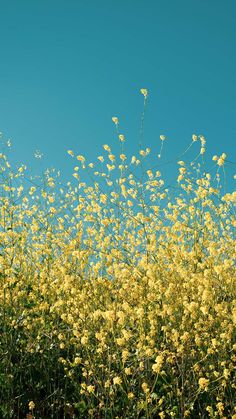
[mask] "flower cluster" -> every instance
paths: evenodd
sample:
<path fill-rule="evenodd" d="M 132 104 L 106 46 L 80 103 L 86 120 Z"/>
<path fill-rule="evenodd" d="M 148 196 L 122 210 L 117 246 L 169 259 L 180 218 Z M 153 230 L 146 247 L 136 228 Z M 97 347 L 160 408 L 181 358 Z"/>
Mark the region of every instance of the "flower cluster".
<path fill-rule="evenodd" d="M 0 198 L 0 287 L 1 369 L 0 417 L 10 417 L 12 411 L 24 418 L 29 410 L 39 417 L 51 417 L 55 414 L 79 417 L 158 417 L 163 418 L 236 417 L 234 394 L 236 386 L 234 379 L 236 355 L 235 332 L 236 317 L 235 232 L 236 223 L 233 209 L 236 199 L 236 192 L 223 195 L 209 173 L 201 172 L 181 159 L 176 185 L 176 194 L 170 193 L 159 170 L 145 167 L 145 159 L 151 149 L 140 150 L 139 159 L 120 152 L 118 156 L 105 144 L 106 156 L 99 156 L 97 162 L 88 164 L 83 156 L 78 155 L 72 181 L 64 185 L 56 171 L 46 171 L 43 180 L 28 187 L 25 172 L 25 165 L 13 170 L 5 155 L 1 154 L 0 167 L 1 175 Z M 144 173 L 142 182 L 131 170 L 140 158 Z M 92 184 L 82 180 L 85 169 L 89 171 Z M 205 150 L 205 139 L 201 135 L 201 155 Z M 219 166 L 225 158 L 224 154 L 216 159 Z M 68 154 L 73 158 L 77 154 L 69 149 Z M 118 126 L 118 117 L 112 117 L 114 124 Z M 124 135 L 118 135 L 123 148 Z M 147 98 L 146 88 L 140 92 Z"/>

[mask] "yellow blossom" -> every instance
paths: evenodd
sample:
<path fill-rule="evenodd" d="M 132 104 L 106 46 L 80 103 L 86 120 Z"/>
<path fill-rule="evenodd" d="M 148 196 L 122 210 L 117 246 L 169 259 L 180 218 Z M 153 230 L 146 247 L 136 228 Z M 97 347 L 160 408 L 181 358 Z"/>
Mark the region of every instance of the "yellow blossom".
<path fill-rule="evenodd" d="M 113 378 L 113 384 L 116 385 L 121 385 L 122 381 L 120 377 L 118 376 L 117 376 Z"/>
<path fill-rule="evenodd" d="M 95 389 L 95 386 L 91 385 L 87 386 L 87 391 L 90 393 L 94 393 Z"/>
<path fill-rule="evenodd" d="M 78 155 L 77 158 L 78 161 L 84 162 L 85 160 L 84 156 L 80 155 Z"/>
<path fill-rule="evenodd" d="M 112 121 L 116 124 L 114 125 L 118 125 L 119 122 L 117 117 L 112 117 Z"/>
<path fill-rule="evenodd" d="M 162 355 L 158 355 L 155 360 L 155 364 L 152 365 L 152 369 L 155 373 L 159 373 L 162 367 L 163 363 L 164 360 Z"/>
<path fill-rule="evenodd" d="M 125 136 L 122 134 L 119 135 L 119 140 L 122 142 L 126 141 L 125 140 Z"/>
<path fill-rule="evenodd" d="M 35 406 L 35 405 L 34 401 L 30 401 L 28 405 L 29 409 L 30 410 L 34 410 Z"/>
<path fill-rule="evenodd" d="M 127 158 L 125 154 L 120 154 L 120 159 L 124 161 L 125 159 L 126 161 L 126 157 Z"/>
<path fill-rule="evenodd" d="M 142 95 L 146 98 L 147 98 L 148 94 L 148 90 L 145 88 L 141 88 L 140 91 Z"/>
<path fill-rule="evenodd" d="M 200 378 L 198 382 L 199 386 L 199 388 L 203 390 L 207 390 L 209 384 L 209 380 L 203 377 L 201 378 Z"/>

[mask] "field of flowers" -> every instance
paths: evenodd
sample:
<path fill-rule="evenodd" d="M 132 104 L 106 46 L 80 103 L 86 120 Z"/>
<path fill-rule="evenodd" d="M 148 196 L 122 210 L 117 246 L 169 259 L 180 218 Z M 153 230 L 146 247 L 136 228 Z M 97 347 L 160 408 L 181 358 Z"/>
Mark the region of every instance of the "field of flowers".
<path fill-rule="evenodd" d="M 236 418 L 236 382 L 235 377 L 236 353 L 235 326 L 236 322 L 235 213 L 236 192 L 224 193 L 221 180 L 227 160 L 226 154 L 213 157 L 213 169 L 209 173 L 202 165 L 205 152 L 205 137 L 193 135 L 190 146 L 198 148 L 197 157 L 193 161 L 185 162 L 186 153 L 179 159 L 175 187 L 166 185 L 161 172 L 162 149 L 166 139 L 160 135 L 161 150 L 153 167 L 148 166 L 151 149 L 140 146 L 137 155 L 131 157 L 125 154 L 125 136 L 120 133 L 118 118 L 112 117 L 121 152 L 116 156 L 108 145 L 103 145 L 104 151 L 95 164 L 69 149 L 68 155 L 75 163 L 72 181 L 64 185 L 57 170 L 47 170 L 41 180 L 28 178 L 25 165 L 13 169 L 5 153 L 0 154 L 0 362 L 0 418 L 8 418 L 194 418 Z M 142 89 L 145 105 L 148 91 Z"/>

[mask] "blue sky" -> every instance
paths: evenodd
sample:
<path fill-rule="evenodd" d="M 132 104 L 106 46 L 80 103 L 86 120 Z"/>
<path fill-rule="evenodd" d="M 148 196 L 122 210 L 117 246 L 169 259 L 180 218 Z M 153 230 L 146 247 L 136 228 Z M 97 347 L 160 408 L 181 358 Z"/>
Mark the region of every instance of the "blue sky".
<path fill-rule="evenodd" d="M 6 139 L 11 138 L 13 142 L 13 159 L 17 162 L 23 162 L 37 171 L 38 167 L 53 166 L 64 170 L 65 174 L 71 172 L 72 163 L 66 153 L 66 149 L 73 149 L 76 153 L 86 155 L 92 162 L 101 152 L 101 145 L 116 143 L 111 116 L 119 116 L 122 132 L 127 136 L 126 147 L 128 154 L 134 154 L 138 148 L 140 120 L 142 109 L 142 98 L 138 90 L 144 86 L 150 93 L 145 121 L 145 143 L 157 154 L 160 146 L 159 134 L 167 135 L 165 157 L 177 155 L 189 144 L 193 133 L 202 134 L 207 138 L 208 156 L 225 152 L 235 161 L 236 116 L 236 4 L 235 0 L 99 0 L 33 0 L 0 0 L 0 129 Z M 41 163 L 32 157 L 37 148 L 45 155 Z"/>

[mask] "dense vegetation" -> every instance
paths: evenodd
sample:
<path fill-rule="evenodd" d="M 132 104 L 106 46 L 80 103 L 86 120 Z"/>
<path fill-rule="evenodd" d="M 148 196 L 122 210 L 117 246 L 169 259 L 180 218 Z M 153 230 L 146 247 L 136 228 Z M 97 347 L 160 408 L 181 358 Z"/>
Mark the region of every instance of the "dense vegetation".
<path fill-rule="evenodd" d="M 222 193 L 221 176 L 227 163 L 227 155 L 214 156 L 212 174 L 199 166 L 205 152 L 205 138 L 194 134 L 190 146 L 200 144 L 199 154 L 192 162 L 178 161 L 179 168 L 175 187 L 169 188 L 165 185 L 160 169 L 161 151 L 153 168 L 147 168 L 150 149 L 140 147 L 138 154 L 130 159 L 124 152 L 125 137 L 119 132 L 118 118 L 113 117 L 121 150 L 116 157 L 108 145 L 104 146 L 105 154 L 98 157 L 98 163 L 88 163 L 83 156 L 68 152 L 78 165 L 74 167 L 73 180 L 64 186 L 56 170 L 46 171 L 42 180 L 28 179 L 25 165 L 13 170 L 5 154 L 0 155 L 1 182 L 0 189 L 0 329 L 1 335 L 0 358 L 0 418 L 96 418 L 236 418 L 235 377 L 236 346 L 235 335 L 236 312 L 235 231 L 236 222 L 234 210 L 236 192 Z M 146 104 L 147 90 L 141 89 Z M 161 145 L 165 142 L 165 136 L 160 136 Z"/>

